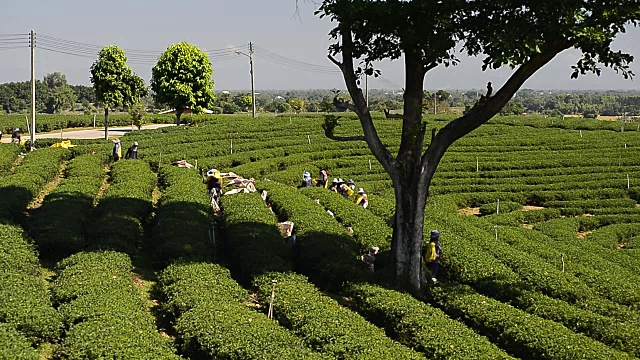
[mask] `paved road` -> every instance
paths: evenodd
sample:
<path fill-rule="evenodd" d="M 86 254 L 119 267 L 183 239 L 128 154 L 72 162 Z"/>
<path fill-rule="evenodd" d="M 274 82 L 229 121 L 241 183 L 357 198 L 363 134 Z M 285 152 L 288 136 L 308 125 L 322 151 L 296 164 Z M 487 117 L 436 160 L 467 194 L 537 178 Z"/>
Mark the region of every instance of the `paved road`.
<path fill-rule="evenodd" d="M 72 130 L 61 133 L 64 139 L 99 139 L 104 137 L 104 128 L 99 129 L 81 130 L 76 131 Z M 109 129 L 109 137 L 117 137 L 122 136 L 132 131 L 131 127 L 118 127 Z M 36 139 L 51 138 L 55 138 L 59 139 L 61 136 L 59 131 L 57 132 L 52 132 L 48 133 L 36 134 Z M 175 124 L 152 124 L 150 125 L 146 125 L 142 127 L 143 130 L 150 129 L 156 129 L 164 127 L 175 126 Z M 7 143 L 11 141 L 10 136 L 8 137 L 3 137 L 1 142 Z M 29 139 L 29 134 L 23 134 L 22 139 Z"/>

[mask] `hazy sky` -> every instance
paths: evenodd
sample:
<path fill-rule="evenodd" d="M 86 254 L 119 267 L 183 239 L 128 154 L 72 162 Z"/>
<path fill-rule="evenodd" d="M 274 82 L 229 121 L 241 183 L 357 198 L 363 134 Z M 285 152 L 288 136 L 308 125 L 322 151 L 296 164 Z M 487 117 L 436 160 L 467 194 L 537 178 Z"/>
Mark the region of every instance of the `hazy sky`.
<path fill-rule="evenodd" d="M 113 0 L 105 1 L 83 0 L 36 0 L 30 1 L 0 0 L 3 4 L 0 11 L 0 43 L 4 34 L 26 34 L 33 28 L 38 35 L 37 46 L 76 54 L 63 54 L 40 49 L 36 50 L 36 77 L 40 79 L 47 73 L 57 71 L 65 73 L 70 84 L 89 84 L 89 67 L 95 59 L 98 47 L 114 43 L 125 49 L 140 50 L 145 52 L 128 52 L 134 70 L 148 82 L 155 57 L 173 42 L 187 41 L 209 51 L 247 45 L 250 40 L 259 46 L 255 61 L 257 89 L 272 89 L 344 88 L 343 80 L 326 57 L 329 40 L 327 33 L 333 26 L 328 20 L 321 20 L 312 15 L 317 5 L 301 1 L 300 18 L 294 18 L 295 0 L 184 0 L 178 1 L 156 0 Z M 605 71 L 601 77 L 591 75 L 575 80 L 570 80 L 571 66 L 580 56 L 574 51 L 568 51 L 560 55 L 526 83 L 523 87 L 538 89 L 640 89 L 639 80 L 628 81 L 611 71 Z M 484 88 L 487 81 L 492 81 L 495 87 L 507 80 L 508 70 L 480 72 L 480 59 L 464 57 L 460 65 L 454 68 L 432 70 L 427 76 L 424 86 L 429 89 L 459 89 Z M 249 65 L 246 57 L 228 52 L 213 58 L 215 90 L 250 89 Z M 0 44 L 0 82 L 24 81 L 30 78 L 28 37 L 24 35 L 23 49 L 6 49 Z M 403 85 L 403 63 L 397 62 L 378 64 L 385 80 L 370 79 L 370 88 L 392 88 L 392 84 Z M 628 51 L 639 59 L 631 67 L 640 77 L 640 29 L 631 29 L 614 43 L 615 47 Z M 265 50 L 282 57 L 306 63 L 300 64 L 264 52 Z M 97 46 L 86 47 L 68 41 Z"/>

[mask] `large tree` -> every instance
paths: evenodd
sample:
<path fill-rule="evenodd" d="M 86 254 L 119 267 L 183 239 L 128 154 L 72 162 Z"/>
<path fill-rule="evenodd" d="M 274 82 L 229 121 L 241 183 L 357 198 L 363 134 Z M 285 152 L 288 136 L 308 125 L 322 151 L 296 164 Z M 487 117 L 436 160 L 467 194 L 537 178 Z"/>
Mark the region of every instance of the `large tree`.
<path fill-rule="evenodd" d="M 329 47 L 329 57 L 341 70 L 352 101 L 347 103 L 335 98 L 336 105 L 352 110 L 358 115 L 364 134 L 363 138 L 393 181 L 396 203 L 392 248 L 393 271 L 398 286 L 415 292 L 421 288 L 421 254 L 425 208 L 432 178 L 443 155 L 454 142 L 484 124 L 501 110 L 525 81 L 561 52 L 573 48 L 581 51 L 582 57 L 573 68 L 573 78 L 590 71 L 600 75 L 600 64 L 612 68 L 627 78 L 633 75 L 627 66 L 632 60 L 631 56 L 611 49 L 612 40 L 631 22 L 635 25 L 640 16 L 640 6 L 637 0 L 540 0 L 536 1 L 514 0 L 378 0 L 324 0 L 317 13 L 338 23 L 329 35 L 337 41 Z M 422 116 L 425 74 L 439 66 L 457 65 L 456 47 L 471 56 L 484 56 L 482 70 L 511 66 L 515 70 L 507 81 L 495 92 L 489 83 L 486 92 L 467 113 L 438 130 L 434 128 L 425 141 L 428 126 Z M 363 74 L 376 75 L 370 64 L 386 59 L 402 59 L 405 66 L 405 82 L 403 114 L 387 115 L 402 120 L 401 144 L 397 154 L 392 154 L 378 136 L 358 80 Z M 326 134 L 333 138 L 332 129 L 325 129 Z M 339 53 L 341 60 L 335 58 Z"/>
<path fill-rule="evenodd" d="M 151 88 L 158 103 L 169 105 L 176 109 L 176 121 L 179 126 L 180 118 L 186 108 L 192 109 L 193 113 L 200 113 L 205 108 L 211 107 L 214 101 L 213 82 L 212 77 L 213 71 L 212 66 L 207 54 L 194 45 L 184 42 L 170 46 L 160 57 L 152 70 Z"/>
<path fill-rule="evenodd" d="M 60 72 L 48 73 L 44 78 L 44 83 L 47 87 L 46 96 L 46 102 L 47 112 L 52 114 L 67 109 L 72 109 L 77 97 L 72 87 L 67 83 L 66 76 Z"/>
<path fill-rule="evenodd" d="M 98 55 L 98 59 L 91 65 L 91 81 L 93 85 L 96 98 L 104 106 L 105 124 L 105 139 L 108 139 L 108 124 L 109 108 L 120 105 L 130 105 L 138 102 L 141 96 L 145 96 L 148 92 L 144 84 L 144 81 L 129 68 L 126 63 L 127 59 L 125 52 L 115 44 L 102 48 Z"/>

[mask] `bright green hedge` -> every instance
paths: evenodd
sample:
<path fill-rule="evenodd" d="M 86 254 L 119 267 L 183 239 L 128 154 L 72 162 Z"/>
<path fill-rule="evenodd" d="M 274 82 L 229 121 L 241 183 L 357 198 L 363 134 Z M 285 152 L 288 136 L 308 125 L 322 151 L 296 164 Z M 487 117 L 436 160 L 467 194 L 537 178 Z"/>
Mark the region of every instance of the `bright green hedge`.
<path fill-rule="evenodd" d="M 258 193 L 251 193 L 247 194 L 241 193 L 221 198 L 223 213 L 225 241 L 226 246 L 230 248 L 233 260 L 231 263 L 232 269 L 238 278 L 244 283 L 249 283 L 252 278 L 267 272 L 284 272 L 292 270 L 292 264 L 291 251 L 287 246 L 279 231 L 275 215 L 271 213 Z"/>
<path fill-rule="evenodd" d="M 31 213 L 28 224 L 29 233 L 34 239 L 42 255 L 48 259 L 59 260 L 82 249 L 85 244 L 84 233 L 85 221 L 92 209 L 94 200 L 106 175 L 103 168 L 107 160 L 106 156 L 88 154 L 80 156 L 70 161 L 65 172 L 65 178 L 61 180 L 57 187 L 46 196 L 41 206 Z"/>
<path fill-rule="evenodd" d="M 337 220 L 344 226 L 348 226 L 352 228 L 354 232 L 354 237 L 360 245 L 360 250 L 364 251 L 371 246 L 376 246 L 383 250 L 389 250 L 391 245 L 392 231 L 384 221 L 367 210 L 357 205 L 350 199 L 346 199 L 340 194 L 320 188 L 304 188 L 299 190 L 312 199 L 316 199 L 320 200 L 320 204 L 335 214 Z"/>
<path fill-rule="evenodd" d="M 248 300 L 248 292 L 241 288 L 230 276 L 229 271 L 215 264 L 192 263 L 171 265 L 159 275 L 162 293 L 164 298 L 163 308 L 175 321 L 175 328 L 184 354 L 192 356 L 205 355 L 215 358 L 234 359 L 320 359 L 324 357 L 311 351 L 304 343 L 265 315 L 245 305 Z"/>
<path fill-rule="evenodd" d="M 20 333 L 14 329 L 11 325 L 0 323 L 0 359 L 25 360 L 34 360 L 38 359 L 38 354 L 30 345 L 29 341 Z"/>
<path fill-rule="evenodd" d="M 522 205 L 520 203 L 509 201 L 500 201 L 500 213 L 509 213 L 521 209 Z M 497 211 L 497 202 L 495 203 L 491 203 L 480 206 L 480 211 L 481 215 L 486 215 L 495 214 Z"/>
<path fill-rule="evenodd" d="M 60 164 L 65 160 L 69 158 L 71 154 L 69 150 L 48 148 L 42 149 L 29 153 L 15 169 L 11 175 L 0 178 L 0 218 L 13 221 L 18 221 L 22 216 L 22 212 L 25 211 L 29 203 L 42 189 L 48 182 L 52 180 L 58 175 Z"/>
<path fill-rule="evenodd" d="M 155 320 L 133 281 L 131 261 L 126 254 L 113 252 L 96 252 L 90 253 L 82 252 L 71 256 L 59 262 L 56 267 L 59 275 L 54 284 L 54 296 L 59 305 L 59 311 L 69 328 L 57 354 L 66 359 L 96 359 L 100 358 L 123 359 L 180 359 L 174 352 L 168 340 L 157 332 Z"/>
<path fill-rule="evenodd" d="M 58 340 L 61 332 L 62 323 L 58 314 L 52 306 L 47 282 L 43 279 L 43 271 L 39 264 L 37 254 L 26 234 L 17 226 L 0 224 L 0 322 L 9 323 L 34 342 Z"/>
<path fill-rule="evenodd" d="M 211 211 L 206 187 L 203 183 L 200 175 L 196 170 L 167 166 L 163 166 L 160 171 L 160 180 L 162 188 L 162 193 L 159 206 L 156 211 L 155 217 L 151 227 L 151 234 L 148 239 L 148 248 L 151 253 L 154 265 L 159 268 L 163 267 L 177 259 L 196 261 L 212 259 L 215 252 L 215 247 L 209 234 L 212 227 L 209 215 Z"/>
<path fill-rule="evenodd" d="M 293 188 L 273 181 L 259 182 L 257 187 L 268 191 L 268 200 L 281 221 L 286 220 L 294 222 L 294 232 L 297 238 L 297 251 L 296 268 L 320 286 L 332 285 L 340 286 L 344 281 L 357 278 L 362 275 L 362 268 L 358 258 L 360 247 L 344 228 L 319 205 Z"/>
<path fill-rule="evenodd" d="M 149 165 L 141 160 L 122 160 L 113 164 L 111 170 L 111 182 L 94 210 L 90 220 L 86 223 L 87 245 L 89 249 L 109 249 L 124 252 L 128 254 L 136 254 L 142 242 L 143 221 L 145 221 L 152 209 L 152 194 L 157 182 L 157 175 L 151 171 Z"/>
<path fill-rule="evenodd" d="M 387 334 L 401 343 L 425 354 L 430 359 L 513 359 L 491 343 L 484 337 L 478 335 L 459 322 L 451 319 L 441 310 L 420 301 L 408 294 L 386 289 L 375 285 L 365 284 L 349 284 L 344 293 L 350 300 L 349 306 L 374 324 L 385 329 Z"/>
<path fill-rule="evenodd" d="M 458 318 L 487 337 L 492 341 L 515 356 L 528 359 L 631 359 L 630 355 L 610 348 L 583 335 L 576 334 L 558 323 L 533 316 L 513 307 L 477 293 L 469 287 L 465 286 L 435 287 L 431 293 L 440 306 L 452 317 Z"/>
<path fill-rule="evenodd" d="M 4 174 L 11 169 L 17 158 L 20 152 L 22 148 L 17 145 L 13 144 L 4 144 L 0 142 L 0 174 Z"/>
<path fill-rule="evenodd" d="M 273 285 L 272 281 L 276 281 L 275 291 L 274 314 L 279 323 L 288 328 L 315 350 L 340 359 L 420 359 L 425 357 L 420 354 L 386 337 L 384 331 L 369 323 L 359 315 L 341 306 L 333 299 L 323 294 L 303 276 L 295 274 L 269 273 L 256 278 L 254 284 L 259 290 L 259 299 L 263 306 L 268 306 L 271 296 Z"/>

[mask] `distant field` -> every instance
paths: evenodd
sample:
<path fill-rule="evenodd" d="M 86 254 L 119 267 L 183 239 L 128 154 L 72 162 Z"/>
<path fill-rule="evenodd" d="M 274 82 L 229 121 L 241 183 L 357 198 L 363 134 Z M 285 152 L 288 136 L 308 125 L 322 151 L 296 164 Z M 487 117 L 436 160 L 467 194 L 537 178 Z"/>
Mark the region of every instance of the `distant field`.
<path fill-rule="evenodd" d="M 189 358 L 303 359 L 356 358 L 385 359 L 471 359 L 481 354 L 492 359 L 630 359 L 640 356 L 640 207 L 640 132 L 622 130 L 618 123 L 568 118 L 564 122 L 542 117 L 497 117 L 454 144 L 445 155 L 432 183 L 424 230 L 440 229 L 445 252 L 439 286 L 431 286 L 425 301 L 377 284 L 378 276 L 388 262 L 395 199 L 391 181 L 364 142 L 335 142 L 324 137 L 322 114 L 260 118 L 217 116 L 203 118 L 204 124 L 134 132 L 121 137 L 124 150 L 138 140 L 141 160 L 110 161 L 112 142 L 86 139 L 70 150 L 43 148 L 20 158 L 17 145 L 0 145 L 0 250 L 2 254 L 0 286 L 15 302 L 0 302 L 0 356 L 31 358 L 40 344 L 57 358 L 86 358 L 85 354 L 119 354 L 121 358 L 177 359 L 174 353 Z M 204 169 L 215 168 L 255 179 L 258 191 L 266 190 L 273 214 L 257 193 L 222 196 L 222 214 L 214 218 L 199 171 L 172 167 L 170 162 L 183 159 Z M 323 188 L 297 189 L 304 169 L 316 176 L 324 168 L 332 178 L 352 179 L 370 195 L 367 210 Z M 376 115 L 375 127 L 392 153 L 398 150 L 402 122 Z M 381 249 L 373 276 L 364 273 L 358 259 L 373 244 Z M 281 238 L 278 221 L 293 221 L 297 245 L 294 252 Z M 349 136 L 362 134 L 359 121 L 346 114 L 336 135 Z M 452 116 L 428 116 L 428 128 L 443 128 Z M 265 315 L 274 293 L 273 320 Z"/>

